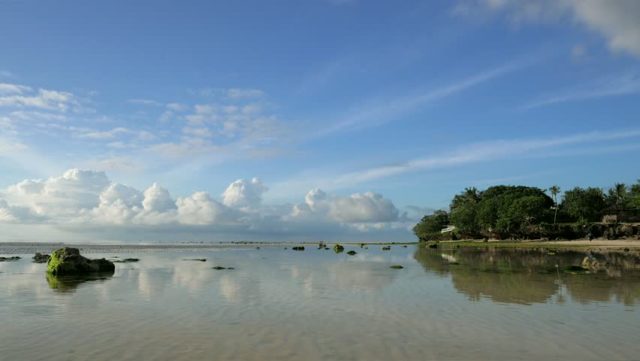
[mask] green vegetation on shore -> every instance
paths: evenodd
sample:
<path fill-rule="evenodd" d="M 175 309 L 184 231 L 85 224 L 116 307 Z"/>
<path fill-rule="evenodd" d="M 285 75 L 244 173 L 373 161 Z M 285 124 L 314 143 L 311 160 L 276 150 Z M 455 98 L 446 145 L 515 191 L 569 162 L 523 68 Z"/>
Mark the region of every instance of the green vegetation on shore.
<path fill-rule="evenodd" d="M 510 239 L 514 240 L 529 239 L 570 239 L 603 237 L 609 239 L 636 237 L 640 234 L 640 227 L 630 222 L 640 222 L 640 181 L 633 185 L 617 184 L 606 192 L 599 188 L 590 187 L 586 188 L 576 187 L 564 193 L 559 203 L 560 187 L 554 186 L 546 190 L 534 187 L 520 186 L 494 186 L 482 191 L 475 188 L 468 188 L 454 197 L 448 210 L 439 210 L 429 215 L 424 216 L 420 222 L 412 229 L 420 241 L 460 239 Z"/>

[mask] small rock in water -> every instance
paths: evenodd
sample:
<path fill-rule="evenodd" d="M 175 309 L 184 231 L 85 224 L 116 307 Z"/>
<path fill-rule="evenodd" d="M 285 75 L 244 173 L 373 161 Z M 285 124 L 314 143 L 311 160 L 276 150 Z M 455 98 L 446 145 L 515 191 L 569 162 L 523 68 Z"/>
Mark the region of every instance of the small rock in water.
<path fill-rule="evenodd" d="M 334 252 L 339 253 L 343 252 L 344 251 L 344 247 L 343 246 L 339 244 L 335 244 L 333 248 Z"/>
<path fill-rule="evenodd" d="M 573 265 L 566 267 L 565 271 L 571 273 L 584 273 L 589 271 L 589 270 L 581 266 Z"/>
<path fill-rule="evenodd" d="M 383 251 L 387 251 L 391 249 L 391 246 L 384 246 L 381 248 Z"/>
<path fill-rule="evenodd" d="M 405 268 L 401 265 L 393 265 L 389 267 L 392 269 L 401 269 Z"/>
<path fill-rule="evenodd" d="M 357 252 L 353 250 L 351 250 L 347 252 L 347 254 L 352 256 L 357 254 Z"/>
<path fill-rule="evenodd" d="M 115 260 L 112 261 L 115 263 L 128 263 L 137 262 L 140 260 L 137 258 L 127 258 L 120 260 L 121 259 Z"/>
<path fill-rule="evenodd" d="M 16 261 L 21 259 L 21 257 L 17 256 L 13 256 L 9 257 L 0 257 L 0 262 L 11 261 Z"/>
<path fill-rule="evenodd" d="M 432 243 L 428 245 L 428 248 L 432 248 L 433 249 L 438 248 L 438 244 L 436 243 Z"/>
<path fill-rule="evenodd" d="M 296 246 L 292 247 L 292 250 L 297 251 L 304 251 L 305 249 L 305 247 L 303 246 Z"/>
<path fill-rule="evenodd" d="M 212 269 L 217 270 L 233 270 L 236 268 L 232 267 L 215 266 L 213 267 L 212 268 Z"/>
<path fill-rule="evenodd" d="M 42 254 L 38 252 L 36 252 L 32 259 L 34 263 L 47 263 L 49 260 L 50 256 L 46 254 Z"/>

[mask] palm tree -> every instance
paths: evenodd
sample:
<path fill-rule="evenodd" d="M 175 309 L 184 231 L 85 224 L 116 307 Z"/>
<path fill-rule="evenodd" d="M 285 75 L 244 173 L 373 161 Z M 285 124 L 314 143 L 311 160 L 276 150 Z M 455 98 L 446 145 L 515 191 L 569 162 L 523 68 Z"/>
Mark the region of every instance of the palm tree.
<path fill-rule="evenodd" d="M 557 196 L 560 192 L 560 187 L 556 185 L 554 185 L 549 188 L 549 192 L 551 193 L 554 203 L 554 226 L 556 225 L 558 209 Z"/>

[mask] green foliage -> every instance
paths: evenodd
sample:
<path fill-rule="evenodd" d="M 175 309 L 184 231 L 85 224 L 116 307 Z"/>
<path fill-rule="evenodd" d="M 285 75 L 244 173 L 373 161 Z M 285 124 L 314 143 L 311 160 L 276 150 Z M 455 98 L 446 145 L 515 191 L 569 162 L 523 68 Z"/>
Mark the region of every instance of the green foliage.
<path fill-rule="evenodd" d="M 503 237 L 517 237 L 526 236 L 529 227 L 551 219 L 551 208 L 555 202 L 539 188 L 519 186 L 495 186 L 479 193 L 474 189 L 468 189 L 455 197 L 451 205 L 451 221 L 463 235 L 472 237 L 480 235 Z"/>
<path fill-rule="evenodd" d="M 545 190 L 534 187 L 518 186 L 494 186 L 480 192 L 475 188 L 468 188 L 452 198 L 449 214 L 444 209 L 424 217 L 412 230 L 421 241 L 467 238 L 507 238 L 520 239 L 524 238 L 573 239 L 587 237 L 605 237 L 614 239 L 620 236 L 628 236 L 629 229 L 619 230 L 600 224 L 603 215 L 616 215 L 617 222 L 640 222 L 640 179 L 638 182 L 630 186 L 620 183 L 616 184 L 605 193 L 602 189 L 576 187 L 564 193 L 562 201 L 558 202 L 561 187 L 553 186 Z M 443 234 L 439 231 L 449 225 L 455 226 L 455 232 Z"/>
<path fill-rule="evenodd" d="M 474 237 L 478 235 L 479 229 L 477 221 L 478 204 L 480 200 L 480 194 L 476 188 L 468 188 L 462 193 L 454 196 L 450 206 L 450 222 L 455 225 L 459 233 L 466 237 Z"/>
<path fill-rule="evenodd" d="M 424 216 L 419 223 L 414 226 L 413 230 L 414 234 L 422 241 L 425 241 L 439 239 L 441 236 L 441 230 L 449 225 L 449 215 L 446 211 L 442 210 L 437 210 L 433 214 Z"/>
<path fill-rule="evenodd" d="M 591 222 L 599 221 L 607 205 L 604 193 L 600 188 L 585 188 L 575 187 L 565 193 L 561 207 L 574 221 Z"/>

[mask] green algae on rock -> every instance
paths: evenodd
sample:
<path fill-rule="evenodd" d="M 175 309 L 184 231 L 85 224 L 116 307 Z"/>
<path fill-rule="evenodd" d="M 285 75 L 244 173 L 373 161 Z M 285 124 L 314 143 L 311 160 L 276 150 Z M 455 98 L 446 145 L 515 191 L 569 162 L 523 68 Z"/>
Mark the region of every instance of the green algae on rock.
<path fill-rule="evenodd" d="M 105 259 L 98 259 L 92 260 L 81 256 L 77 248 L 64 247 L 53 252 L 52 253 L 47 264 L 47 273 L 60 276 L 63 275 L 78 275 L 94 273 L 113 273 L 115 270 L 115 264 Z"/>

